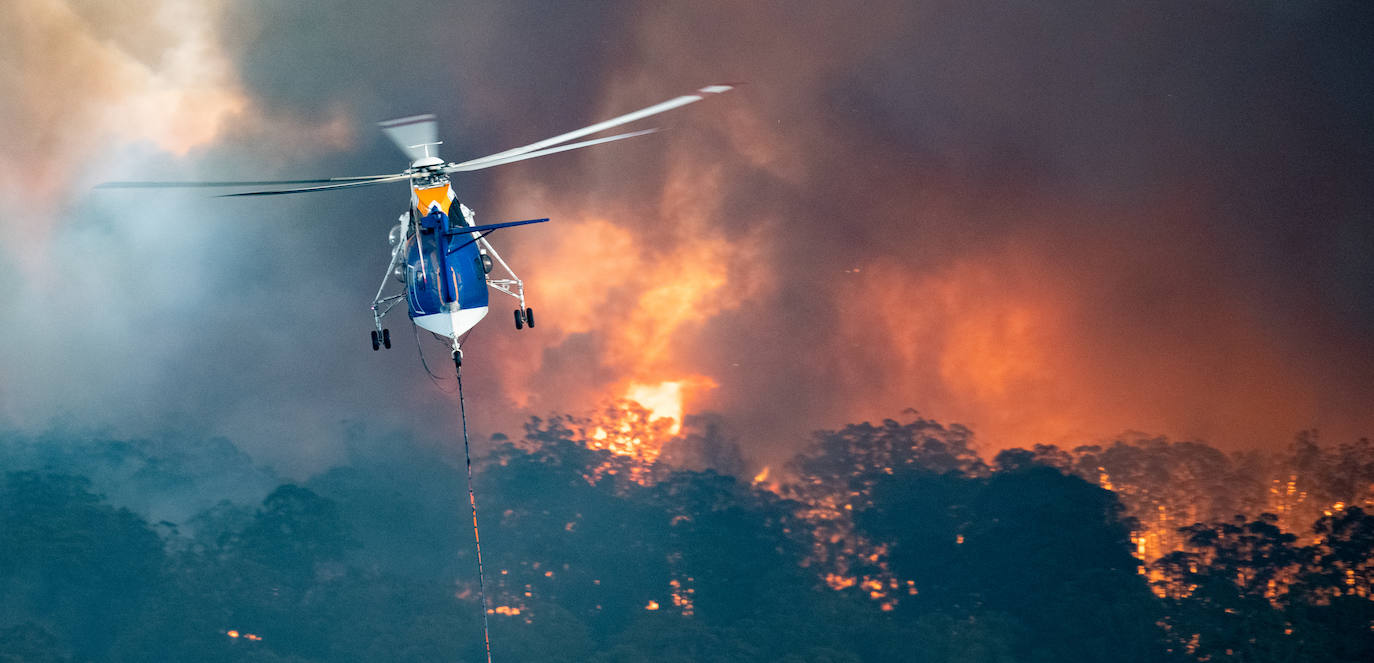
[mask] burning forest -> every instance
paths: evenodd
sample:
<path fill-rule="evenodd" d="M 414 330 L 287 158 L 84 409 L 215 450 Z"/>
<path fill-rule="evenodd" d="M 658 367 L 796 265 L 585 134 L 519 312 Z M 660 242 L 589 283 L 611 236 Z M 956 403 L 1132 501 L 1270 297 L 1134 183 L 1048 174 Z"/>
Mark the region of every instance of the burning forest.
<path fill-rule="evenodd" d="M 856 8 L 837 2 L 503 3 L 9 0 L 0 3 L 0 271 L 8 288 L 0 347 L 0 661 L 482 661 L 482 602 L 499 662 L 764 661 L 785 663 L 1374 660 L 1374 379 L 1374 84 L 1368 3 L 1022 2 L 874 0 Z M 383 329 L 376 307 L 415 298 L 373 290 L 410 268 L 409 223 L 387 235 L 407 204 L 402 179 L 493 229 L 505 220 L 551 220 L 494 237 L 465 268 L 473 305 L 439 299 L 483 324 L 440 350 L 402 318 Z M 91 190 L 97 181 L 274 181 L 386 172 L 328 185 L 337 195 L 212 198 L 195 193 Z M 489 256 L 499 244 L 522 312 L 478 315 Z M 663 99 L 694 106 L 612 136 L 573 131 Z M 461 341 L 468 398 L 430 369 Z M 465 498 L 468 466 L 482 507 L 482 554 L 472 549 L 476 511 Z M 447 142 L 400 140 L 422 126 Z M 386 354 L 362 344 L 371 325 L 380 336 Z"/>
<path fill-rule="evenodd" d="M 778 468 L 731 475 L 702 463 L 739 464 L 738 444 L 709 419 L 669 420 L 634 402 L 622 401 L 587 414 L 532 418 L 518 437 L 496 436 L 478 467 L 479 490 L 493 511 L 484 520 L 492 630 L 501 660 L 955 661 L 1099 660 L 1103 661 L 1364 660 L 1374 646 L 1374 452 L 1367 439 L 1325 448 L 1312 434 L 1299 435 L 1285 455 L 1225 454 L 1205 444 L 1137 438 L 1069 449 L 1041 446 L 981 456 L 971 430 L 914 416 L 817 432 L 805 451 Z M 222 442 L 126 440 L 54 433 L 40 439 L 9 432 L 3 441 L 5 553 L 0 582 L 12 627 L 0 632 L 0 649 L 26 660 L 145 660 L 150 656 L 205 660 L 479 660 L 481 643 L 470 642 L 477 589 L 463 535 L 458 464 L 401 436 L 357 431 L 351 436 L 352 462 L 296 483 L 281 480 Z M 206 493 L 207 464 L 243 477 L 223 500 L 190 509 L 181 497 Z"/>

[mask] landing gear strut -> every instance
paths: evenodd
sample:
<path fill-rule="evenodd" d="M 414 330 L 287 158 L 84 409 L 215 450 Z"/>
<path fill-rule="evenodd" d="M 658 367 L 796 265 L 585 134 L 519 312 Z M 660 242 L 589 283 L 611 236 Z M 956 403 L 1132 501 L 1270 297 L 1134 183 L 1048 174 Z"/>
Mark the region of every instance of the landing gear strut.
<path fill-rule="evenodd" d="M 479 240 L 481 247 L 486 251 L 482 255 L 484 269 L 494 258 L 496 264 L 500 266 L 510 278 L 488 278 L 487 283 L 493 289 L 515 298 L 519 303 L 519 308 L 514 310 L 514 323 L 517 330 L 527 327 L 534 328 L 535 320 L 532 308 L 526 307 L 523 283 L 515 274 L 487 240 L 483 238 Z"/>

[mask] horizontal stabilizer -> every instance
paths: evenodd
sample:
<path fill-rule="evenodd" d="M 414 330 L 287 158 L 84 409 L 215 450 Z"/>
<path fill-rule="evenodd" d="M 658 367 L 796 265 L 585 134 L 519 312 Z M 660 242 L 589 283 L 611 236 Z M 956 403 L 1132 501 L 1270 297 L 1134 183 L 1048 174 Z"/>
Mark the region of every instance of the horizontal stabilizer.
<path fill-rule="evenodd" d="M 474 226 L 454 227 L 452 233 L 457 234 L 472 232 L 484 232 L 502 228 L 547 222 L 551 219 L 548 218 L 517 221 Z"/>

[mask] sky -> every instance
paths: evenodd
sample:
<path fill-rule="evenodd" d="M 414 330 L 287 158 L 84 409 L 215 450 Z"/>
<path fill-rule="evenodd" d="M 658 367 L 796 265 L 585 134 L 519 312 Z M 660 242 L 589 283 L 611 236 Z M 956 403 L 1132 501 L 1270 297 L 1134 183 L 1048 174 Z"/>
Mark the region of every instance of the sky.
<path fill-rule="evenodd" d="M 146 436 L 170 430 L 229 438 L 260 462 L 302 476 L 341 461 L 346 430 L 404 431 L 441 446 L 457 435 L 452 381 L 430 381 L 403 313 L 389 320 L 396 348 L 372 353 L 368 307 L 389 257 L 386 234 L 406 205 L 405 185 L 261 199 L 215 199 L 196 191 L 91 191 L 110 179 L 289 179 L 397 172 L 407 164 L 374 123 L 426 111 L 439 115 L 443 157 L 459 161 L 531 142 L 719 82 L 744 82 L 733 92 L 645 122 L 661 133 L 457 177 L 453 185 L 482 223 L 551 216 L 547 225 L 498 232 L 492 239 L 525 281 L 538 328 L 516 332 L 502 299 L 468 340 L 465 385 L 474 433 L 516 435 L 529 415 L 589 412 L 618 397 L 648 401 L 659 415 L 712 414 L 755 465 L 775 463 L 801 449 L 813 429 L 918 413 L 971 427 L 985 450 L 1044 443 L 1079 445 L 1134 432 L 1206 441 L 1228 450 L 1280 448 L 1308 428 L 1335 444 L 1374 434 L 1374 41 L 1374 12 L 1357 2 L 1000 2 L 740 3 L 360 2 L 12 0 L 0 6 L 0 278 L 8 287 L 0 348 L 0 426 L 37 430 L 62 426 Z M 429 363 L 447 378 L 444 348 L 426 341 Z"/>

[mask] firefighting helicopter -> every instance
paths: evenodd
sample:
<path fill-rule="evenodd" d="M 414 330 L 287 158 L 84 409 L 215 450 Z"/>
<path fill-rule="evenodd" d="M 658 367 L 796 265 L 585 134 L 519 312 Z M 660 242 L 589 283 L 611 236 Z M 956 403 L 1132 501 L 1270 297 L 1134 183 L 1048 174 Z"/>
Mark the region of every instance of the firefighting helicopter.
<path fill-rule="evenodd" d="M 534 310 L 526 304 L 524 284 L 486 237 L 498 229 L 547 222 L 548 218 L 477 225 L 473 211 L 459 200 L 451 185 L 450 174 L 477 170 L 653 133 L 652 128 L 574 142 L 568 142 L 671 110 L 732 90 L 732 85 L 709 85 L 696 91 L 586 127 L 501 152 L 460 162 L 446 162 L 438 156 L 437 120 L 433 114 L 416 115 L 378 123 L 382 130 L 411 160 L 409 167 L 399 173 L 322 179 L 264 181 L 119 181 L 102 183 L 96 188 L 254 187 L 271 188 L 224 194 L 219 197 L 268 196 L 354 188 L 409 180 L 411 192 L 409 207 L 390 231 L 391 259 L 371 306 L 373 321 L 371 349 L 391 348 L 391 335 L 383 320 L 403 298 L 407 303 L 407 313 L 416 326 L 451 341 L 454 364 L 461 365 L 463 340 L 489 311 L 489 289 L 512 297 L 519 303 L 513 314 L 515 329 L 535 326 Z M 403 284 L 399 293 L 386 294 L 392 278 Z M 501 274 L 491 273 L 499 266 Z"/>

